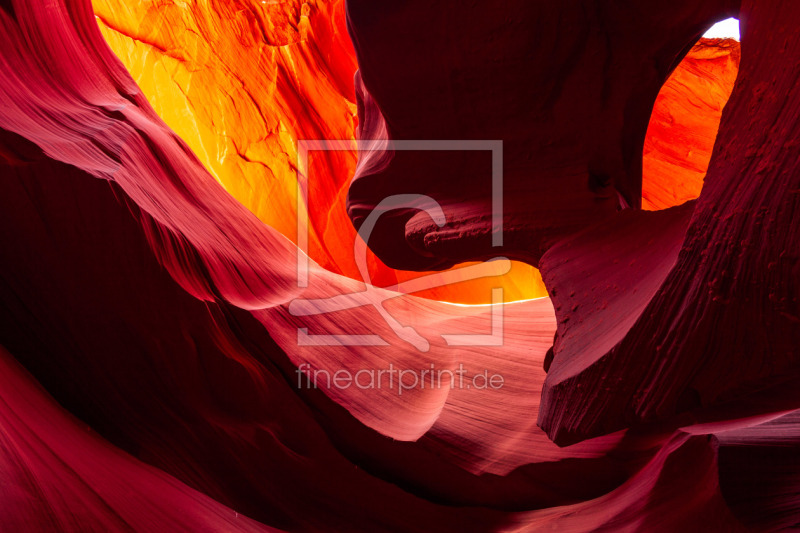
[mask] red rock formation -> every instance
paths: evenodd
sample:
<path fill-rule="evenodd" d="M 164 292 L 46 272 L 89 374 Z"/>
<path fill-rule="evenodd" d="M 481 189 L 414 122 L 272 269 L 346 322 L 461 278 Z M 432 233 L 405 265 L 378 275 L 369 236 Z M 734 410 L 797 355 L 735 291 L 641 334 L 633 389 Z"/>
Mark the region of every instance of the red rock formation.
<path fill-rule="evenodd" d="M 787 6 L 772 8 L 746 1 L 741 15 L 746 22 L 743 40 L 753 39 L 750 48 L 744 47 L 740 76 L 722 120 L 714 156 L 675 265 L 652 296 L 633 293 L 639 286 L 626 261 L 605 267 L 608 274 L 592 296 L 597 299 L 638 301 L 642 312 L 630 326 L 598 337 L 608 349 L 588 353 L 566 341 L 566 336 L 588 334 L 587 324 L 575 320 L 561 326 L 552 371 L 545 384 L 540 422 L 557 441 L 568 442 L 637 422 L 659 419 L 717 403 L 743 401 L 754 394 L 762 393 L 798 375 L 800 288 L 797 284 L 800 265 L 794 252 L 798 247 L 798 175 L 793 150 L 798 114 L 793 105 L 795 88 L 778 58 L 800 55 L 800 43 L 790 37 L 793 17 L 800 17 L 800 12 Z M 558 245 L 548 252 L 553 287 L 559 287 L 561 265 L 568 257 Z M 577 302 L 560 290 L 553 296 L 557 315 L 566 316 Z M 775 56 L 768 43 L 779 36 L 787 41 L 784 55 Z M 595 308 L 609 320 L 614 316 L 584 299 L 583 304 Z M 592 284 L 576 289 L 577 299 L 593 288 Z M 587 250 L 579 260 L 588 266 L 592 252 Z M 603 386 L 615 386 L 615 394 L 602 394 Z M 795 408 L 795 400 L 789 400 L 778 408 Z M 651 235 L 636 237 L 636 229 L 628 238 L 652 239 Z"/>
<path fill-rule="evenodd" d="M 457 531 L 555 528 L 582 531 L 770 528 L 796 523 L 795 475 L 767 457 L 774 448 L 796 441 L 790 373 L 780 389 L 776 372 L 792 370 L 797 269 L 795 175 L 787 162 L 797 120 L 789 77 L 775 75 L 775 67 L 800 53 L 788 34 L 783 54 L 765 56 L 770 43 L 800 14 L 794 7 L 745 5 L 746 38 L 762 44 L 743 51 L 742 78 L 726 113 L 706 186 L 698 202 L 658 212 L 615 211 L 620 197 L 635 205 L 641 180 L 633 154 L 641 152 L 650 106 L 686 42 L 727 8 L 666 6 L 663 11 L 569 11 L 570 4 L 473 13 L 457 9 L 414 19 L 422 3 L 386 8 L 355 1 L 348 6 L 364 82 L 359 84 L 363 139 L 376 139 L 384 121 L 390 134 L 449 136 L 509 139 L 506 158 L 511 196 L 504 252 L 542 264 L 554 299 L 533 300 L 503 308 L 503 346 L 449 346 L 442 335 L 492 332 L 497 306 L 458 306 L 369 287 L 310 262 L 307 288 L 297 283 L 296 247 L 231 196 L 154 110 L 103 40 L 88 1 L 0 2 L 0 265 L 0 468 L 9 488 L 0 496 L 0 523 L 57 531 L 119 528 Z M 484 225 L 470 232 L 486 203 L 478 173 L 487 168 L 483 155 L 398 153 L 387 164 L 376 152 L 361 160 L 349 203 L 356 222 L 387 192 L 415 192 L 422 182 L 450 216 L 470 216 L 428 238 L 425 218 L 405 212 L 379 227 L 369 244 L 403 265 L 440 267 L 493 252 Z M 359 387 L 303 387 L 297 369 L 342 370 L 454 368 L 461 362 L 474 374 L 484 369 L 504 375 L 503 389 L 408 386 L 403 393 Z M 524 72 L 519 38 L 558 43 L 573 34 L 551 23 L 541 35 L 519 26 L 520 15 L 558 15 L 588 38 Z M 312 335 L 380 334 L 383 345 L 324 346 L 299 343 L 302 332 Z M 759 378 L 769 394 L 734 397 L 742 404 L 717 401 L 744 377 Z M 536 149 L 541 167 L 526 161 L 525 141 L 549 139 L 538 128 L 551 127 L 553 143 Z M 425 123 L 399 112 L 414 100 L 441 122 Z M 428 54 L 411 60 L 401 45 L 421 35 Z M 760 228 L 738 255 L 722 253 L 752 228 Z M 522 177 L 540 171 L 550 205 Z M 695 408 L 689 386 L 700 392 L 701 408 L 677 417 L 672 406 Z M 561 449 L 535 426 L 538 414 L 556 442 L 583 441 Z M 572 118 L 566 102 L 580 93 L 590 95 Z M 276 42 L 294 36 L 265 25 L 264 37 Z M 535 76 L 554 67 L 565 77 L 543 82 Z M 636 364 L 650 353 L 669 354 L 643 369 Z M 558 226 L 548 226 L 537 206 L 559 215 Z M 700 336 L 725 349 L 726 367 Z M 616 55 L 615 42 L 648 42 Z M 641 384 L 654 393 L 629 407 Z M 547 377 L 543 368 L 555 332 L 557 340 Z M 459 170 L 459 198 L 451 197 L 453 169 Z M 623 118 L 607 131 L 599 126 L 624 109 Z M 771 368 L 744 353 L 753 350 L 770 358 Z M 762 463 L 764 469 L 739 468 L 741 458 Z M 757 183 L 740 170 L 744 161 L 760 176 Z M 313 314 L 357 301 L 367 306 Z M 445 45 L 454 35 L 470 54 Z M 645 70 L 633 84 L 625 67 Z M 663 343 L 662 353 L 635 343 Z M 551 98 L 517 101 L 521 94 Z M 605 63 L 590 53 L 596 43 Z M 425 89 L 440 99 L 419 99 Z"/>
<path fill-rule="evenodd" d="M 136 460 L 100 438 L 88 427 L 67 413 L 51 399 L 4 349 L 0 348 L 0 467 L 3 477 L 3 493 L 0 499 L 0 516 L 5 531 L 164 530 L 217 530 L 251 532 L 271 530 L 239 514 L 156 469 Z"/>
<path fill-rule="evenodd" d="M 576 501 L 601 494 L 620 484 L 620 474 L 602 456 L 620 437 L 565 455 L 534 428 L 530 412 L 538 400 L 535 392 L 544 376 L 539 367 L 553 330 L 548 301 L 529 302 L 525 314 L 508 313 L 509 333 L 518 337 L 504 358 L 492 348 L 476 349 L 464 362 L 515 370 L 505 399 L 491 398 L 508 406 L 503 417 L 470 418 L 487 402 L 486 393 L 465 391 L 450 396 L 447 390 L 408 389 L 403 395 L 370 396 L 357 390 L 331 400 L 321 390 L 296 390 L 296 368 L 274 340 L 285 343 L 295 359 L 378 368 L 383 361 L 419 365 L 424 358 L 401 341 L 385 348 L 359 347 L 337 352 L 297 346 L 297 320 L 285 308 L 301 289 L 291 284 L 295 269 L 285 240 L 231 198 L 152 111 L 103 44 L 85 5 L 61 5 L 45 11 L 18 5 L 13 19 L 4 13 L 3 79 L 27 82 L 3 84 L 1 121 L 4 132 L 3 232 L 2 340 L 62 403 L 124 449 L 212 497 L 271 526 L 290 529 L 387 528 L 462 530 L 470 524 L 496 530 L 513 507 L 525 509 Z M 400 303 L 418 326 L 433 329 L 461 315 L 478 319 L 459 326 L 470 333 L 486 325 L 488 308 L 457 308 L 410 298 Z M 307 297 L 356 288 L 358 284 L 314 267 Z M 85 521 L 87 527 L 98 527 L 91 516 L 53 508 L 53 521 Z M 366 310 L 349 319 L 382 334 L 389 328 Z M 420 443 L 398 444 L 361 424 L 353 415 L 386 434 L 409 440 L 438 423 Z M 453 351 L 444 354 L 441 339 L 426 364 L 452 365 Z M 341 323 L 310 318 L 315 334 L 336 333 Z M 503 473 L 541 459 L 548 462 L 507 477 L 480 477 L 483 472 Z M 45 42 L 37 51 L 12 45 L 25 33 Z M 534 309 L 542 332 L 532 345 L 528 314 Z M 592 465 L 591 485 L 567 482 L 586 475 L 584 465 Z M 557 491 L 549 488 L 554 469 L 564 481 Z M 66 65 L 63 70 L 43 70 L 41 64 Z M 66 481 L 63 490 L 78 490 Z"/>
<path fill-rule="evenodd" d="M 362 280 L 352 254 L 356 235 L 344 208 L 344 199 L 356 165 L 355 139 L 356 109 L 353 80 L 357 66 L 345 23 L 343 0 L 307 2 L 296 0 L 276 2 L 225 0 L 213 5 L 168 1 L 93 0 L 93 4 L 103 36 L 131 74 L 156 112 L 189 146 L 203 163 L 231 194 L 264 222 L 297 243 L 297 211 L 298 140 L 351 140 L 352 150 L 311 153 L 306 186 L 309 205 L 301 207 L 301 214 L 309 217 L 308 255 L 328 270 Z M 489 303 L 496 276 L 420 291 L 420 296 L 461 303 Z M 500 279 L 507 301 L 547 296 L 537 270 L 523 263 L 513 263 L 511 272 Z M 369 273 L 377 286 L 389 286 L 419 277 L 416 273 L 391 270 L 368 250 Z"/>
<path fill-rule="evenodd" d="M 501 253 L 539 265 L 555 305 L 558 330 L 538 421 L 556 442 L 566 444 L 642 422 L 670 419 L 675 414 L 742 397 L 778 383 L 797 373 L 798 311 L 796 244 L 796 203 L 791 150 L 766 152 L 773 145 L 792 147 L 793 110 L 782 108 L 792 100 L 791 85 L 766 44 L 750 48 L 750 61 L 722 123 L 722 132 L 697 209 L 690 204 L 657 215 L 637 211 L 642 181 L 638 151 L 656 91 L 700 27 L 727 13 L 728 5 L 663 5 L 672 15 L 657 18 L 659 7 L 647 7 L 652 18 L 626 24 L 627 10 L 582 23 L 580 6 L 558 5 L 558 17 L 543 6 L 519 6 L 515 23 L 496 13 L 448 13 L 445 28 L 463 28 L 459 33 L 402 24 L 414 6 L 380 17 L 375 7 L 352 1 L 349 14 L 361 70 L 364 117 L 385 122 L 390 139 L 501 137 L 505 143 L 505 243 L 492 248 L 491 204 L 478 182 L 481 168 L 470 155 L 453 155 L 445 167 L 435 156 L 397 152 L 384 167 L 357 175 L 350 189 L 350 210 L 356 226 L 377 199 L 408 185 L 399 177 L 418 169 L 417 190 L 445 204 L 449 224 L 441 230 L 426 215 L 400 212 L 381 227 L 380 247 L 372 246 L 392 264 L 421 269 Z M 437 39 L 454 39 L 448 69 L 441 69 L 437 54 L 410 75 L 400 67 L 415 47 L 438 48 Z M 793 15 L 789 7 L 769 8 L 746 4 L 747 35 Z M 552 46 L 569 31 L 560 29 L 553 19 L 571 29 L 586 24 L 581 47 Z M 446 176 L 467 175 L 475 179 L 455 190 L 443 187 Z M 539 21 L 536 46 L 521 37 L 529 34 L 529 21 Z M 412 104 L 410 87 L 422 92 L 423 105 Z M 615 23 L 614 41 L 599 44 Z M 778 117 L 789 129 L 770 131 Z M 489 60 L 502 55 L 508 59 L 500 65 Z M 430 26 L 442 23 L 430 16 Z"/>
<path fill-rule="evenodd" d="M 732 9 L 725 0 L 702 4 L 665 2 L 635 10 L 611 4 L 590 17 L 581 2 L 542 4 L 515 2 L 500 9 L 487 4 L 476 11 L 442 7 L 420 22 L 414 15 L 421 7 L 413 2 L 386 14 L 379 5 L 356 1 L 348 3 L 349 20 L 361 72 L 362 121 L 384 121 L 391 139 L 503 139 L 504 247 L 493 248 L 491 234 L 490 176 L 485 155 L 469 151 L 448 154 L 394 153 L 390 163 L 376 172 L 360 171 L 349 188 L 349 211 L 356 225 L 386 195 L 407 191 L 429 194 L 445 207 L 449 223 L 444 229 L 433 226 L 427 216 L 402 213 L 384 217 L 373 249 L 391 266 L 407 268 L 445 267 L 456 261 L 501 253 L 537 265 L 542 254 L 560 238 L 614 217 L 619 208 L 642 205 L 642 150 L 651 110 L 660 88 L 703 29 Z M 462 185 L 455 191 L 443 184 L 456 175 Z M 439 54 L 425 54 L 422 50 L 444 50 Z"/>
<path fill-rule="evenodd" d="M 197 4 L 140 2 L 136 6 L 122 0 L 94 0 L 94 6 L 104 35 L 160 116 L 189 145 L 227 190 L 262 220 L 296 242 L 296 143 L 298 139 L 354 139 L 355 100 L 351 81 L 356 68 L 355 55 L 346 34 L 343 2 L 307 4 L 294 3 L 222 2 L 213 9 Z M 738 63 L 738 44 L 732 41 L 719 46 L 695 46 L 666 83 L 657 99 L 645 147 L 643 196 L 646 208 L 664 208 L 696 197 L 709 158 L 721 109 L 731 90 Z M 309 254 L 327 269 L 361 279 L 352 256 L 355 233 L 341 204 L 355 167 L 355 151 L 311 153 Z M 510 272 L 501 278 L 479 279 L 421 291 L 420 296 L 463 303 L 489 303 L 492 286 L 502 282 L 506 301 L 547 295 L 536 269 L 515 261 Z M 369 272 L 377 285 L 390 285 L 415 278 L 414 273 L 391 270 L 369 252 Z"/>

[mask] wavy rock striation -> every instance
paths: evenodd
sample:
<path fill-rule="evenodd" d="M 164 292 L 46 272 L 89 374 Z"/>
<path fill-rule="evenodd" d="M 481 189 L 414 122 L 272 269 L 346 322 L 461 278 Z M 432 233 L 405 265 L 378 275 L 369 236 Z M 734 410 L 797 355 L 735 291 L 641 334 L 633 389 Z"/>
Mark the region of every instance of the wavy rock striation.
<path fill-rule="evenodd" d="M 797 201 L 794 84 L 786 67 L 800 52 L 790 29 L 800 12 L 789 4 L 745 3 L 740 16 L 747 20 L 741 72 L 723 120 L 704 190 L 696 202 L 653 212 L 636 210 L 641 193 L 640 153 L 655 96 L 687 46 L 714 19 L 735 11 L 722 2 L 699 6 L 664 3 L 663 13 L 605 3 L 595 12 L 520 3 L 508 11 L 426 10 L 415 1 L 393 8 L 351 0 L 348 15 L 362 73 L 356 79 L 363 142 L 410 138 L 506 138 L 508 202 L 504 253 L 540 266 L 553 297 L 500 306 L 461 306 L 367 286 L 311 260 L 306 283 L 298 282 L 297 246 L 224 189 L 213 159 L 180 138 L 156 113 L 135 81 L 106 44 L 89 1 L 0 2 L 0 345 L 0 524 L 48 531 L 117 529 L 346 531 L 645 530 L 774 528 L 797 524 L 796 473 L 773 455 L 797 443 L 794 382 L 797 337 Z M 412 211 L 388 215 L 369 244 L 395 267 L 437 268 L 493 254 L 480 173 L 488 166 L 483 154 L 377 153 L 362 158 L 349 192 L 349 212 L 359 224 L 382 193 L 424 192 L 441 202 L 449 223 L 429 234 L 430 221 Z M 219 12 L 230 19 L 233 34 L 286 66 L 302 58 L 319 62 L 324 49 L 296 42 L 313 34 L 337 53 L 344 40 L 324 23 L 325 4 L 229 2 L 214 10 L 149 12 L 151 25 L 116 26 L 122 42 L 133 35 L 149 53 L 169 55 L 179 79 L 191 60 L 170 42 L 192 42 L 206 55 L 208 34 L 187 31 L 202 21 L 219 33 Z M 484 370 L 504 376 L 504 387 L 494 390 L 404 381 L 404 389 L 306 384 L 315 371 L 372 371 L 391 365 L 400 370 L 468 368 L 468 379 Z M 502 312 L 502 345 L 451 346 L 443 335 L 490 333 Z M 567 34 L 551 22 L 538 34 L 516 21 L 558 15 L 587 31 L 567 46 Z M 380 335 L 380 345 L 322 344 L 319 335 Z M 255 142 L 272 173 L 287 171 L 269 158 L 290 141 Z M 312 87 L 273 92 L 281 105 Z M 262 119 L 251 123 L 259 140 L 267 108 L 253 102 Z M 240 49 L 225 34 L 214 53 Z M 158 21 L 185 20 L 174 36 Z M 521 70 L 535 49 L 549 53 Z M 295 101 L 275 117 L 298 114 Z M 203 91 L 200 76 L 183 90 Z M 220 129 L 198 127 L 217 142 Z M 114 24 L 98 2 L 101 24 Z M 292 212 L 276 200 L 276 214 Z M 229 98 L 238 105 L 247 89 Z"/>

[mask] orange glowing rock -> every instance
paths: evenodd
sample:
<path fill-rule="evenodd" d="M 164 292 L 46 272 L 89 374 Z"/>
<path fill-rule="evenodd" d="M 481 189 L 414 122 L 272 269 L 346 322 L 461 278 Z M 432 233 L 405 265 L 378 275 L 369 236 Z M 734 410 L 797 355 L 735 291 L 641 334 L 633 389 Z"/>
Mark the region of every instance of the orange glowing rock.
<path fill-rule="evenodd" d="M 699 196 L 716 138 L 722 111 L 731 93 L 738 71 L 740 56 L 740 43 L 732 39 L 702 39 L 689 53 L 671 75 L 659 94 L 650 121 L 644 148 L 643 167 L 643 208 L 651 210 L 662 209 L 680 204 Z"/>
<path fill-rule="evenodd" d="M 290 238 L 296 235 L 296 145 L 298 138 L 352 139 L 354 114 L 352 76 L 356 66 L 348 35 L 339 30 L 345 27 L 341 2 L 321 3 L 311 12 L 299 2 L 217 2 L 212 10 L 202 3 L 96 0 L 93 5 L 105 38 L 132 74 L 159 115 L 182 137 L 225 188 L 266 223 Z M 313 256 L 325 266 L 336 270 L 336 262 L 321 241 L 325 232 L 338 231 L 340 223 L 325 220 L 355 161 L 354 154 L 339 153 L 317 169 L 310 195 L 315 203 L 311 216 L 315 230 L 311 236 Z M 339 243 L 334 240 L 325 243 L 329 247 Z"/>
<path fill-rule="evenodd" d="M 353 76 L 358 66 L 346 28 L 343 0 L 308 2 L 294 1 L 270 2 L 234 0 L 216 3 L 213 11 L 202 4 L 148 1 L 135 3 L 118 0 L 93 0 L 102 33 L 138 83 L 157 112 L 176 133 L 186 141 L 208 169 L 232 195 L 266 223 L 297 242 L 297 140 L 316 139 L 354 140 L 356 116 Z M 352 254 L 356 235 L 344 208 L 345 193 L 355 170 L 356 155 L 355 150 L 309 154 L 309 255 L 328 270 L 361 279 Z M 423 291 L 421 296 L 462 303 L 483 303 L 491 300 L 491 287 L 498 285 L 497 278 L 486 278 Z M 507 301 L 547 295 L 537 271 L 528 265 L 516 262 L 502 283 Z M 417 273 L 390 270 L 368 251 L 371 278 L 376 285 L 390 285 L 421 276 Z"/>
<path fill-rule="evenodd" d="M 345 26 L 344 0 L 288 1 L 231 0 L 216 3 L 213 10 L 202 4 L 151 0 L 135 3 L 120 0 L 92 0 L 101 31 L 114 52 L 121 59 L 159 115 L 190 147 L 226 190 L 263 221 L 297 243 L 297 140 L 332 139 L 354 141 L 357 120 L 353 79 L 358 64 Z M 665 85 L 656 104 L 644 153 L 644 207 L 652 210 L 667 207 L 697 196 L 713 145 L 721 111 L 735 80 L 739 45 L 732 41 L 706 41 L 694 48 Z M 344 208 L 347 188 L 355 171 L 356 155 L 355 151 L 311 152 L 308 173 L 308 206 L 300 207 L 309 217 L 309 255 L 326 269 L 360 280 L 353 253 L 356 234 Z M 420 296 L 460 303 L 485 303 L 491 301 L 491 287 L 502 285 L 506 301 L 543 297 L 547 293 L 536 268 L 513 261 L 511 271 L 503 276 L 465 281 L 419 292 Z M 390 269 L 368 250 L 368 265 L 374 285 L 387 286 L 417 278 L 422 274 Z"/>

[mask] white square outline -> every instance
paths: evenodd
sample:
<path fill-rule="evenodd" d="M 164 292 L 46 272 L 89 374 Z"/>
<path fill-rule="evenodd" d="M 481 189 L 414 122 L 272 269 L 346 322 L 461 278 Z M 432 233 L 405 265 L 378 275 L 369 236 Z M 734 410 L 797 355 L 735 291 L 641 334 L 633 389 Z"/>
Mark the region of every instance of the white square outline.
<path fill-rule="evenodd" d="M 298 163 L 296 168 L 297 194 L 297 283 L 300 288 L 308 288 L 309 266 L 309 212 L 308 207 L 309 151 L 357 151 L 362 152 L 379 151 L 491 151 L 492 158 L 492 247 L 503 246 L 503 140 L 389 140 L 378 143 L 366 141 L 340 140 L 316 140 L 298 139 Z M 503 346 L 503 287 L 494 287 L 492 293 L 491 334 L 439 334 L 449 346 Z M 366 346 L 389 345 L 380 335 L 310 335 L 307 328 L 298 328 L 298 346 Z"/>

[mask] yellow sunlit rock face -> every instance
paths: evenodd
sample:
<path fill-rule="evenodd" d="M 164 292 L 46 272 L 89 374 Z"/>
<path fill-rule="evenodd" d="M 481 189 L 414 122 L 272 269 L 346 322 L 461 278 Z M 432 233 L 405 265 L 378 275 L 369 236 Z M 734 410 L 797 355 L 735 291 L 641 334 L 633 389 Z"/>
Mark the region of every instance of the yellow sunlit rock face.
<path fill-rule="evenodd" d="M 207 2 L 95 0 L 94 6 L 101 30 L 114 52 L 123 61 L 158 114 L 189 146 L 229 192 L 266 223 L 297 243 L 297 141 L 303 139 L 353 140 L 357 123 L 353 79 L 357 64 L 345 25 L 344 2 L 252 1 Z M 328 269 L 360 280 L 353 256 L 353 245 L 356 234 L 345 212 L 345 194 L 356 164 L 356 151 L 312 152 L 308 174 L 309 256 Z M 488 278 L 427 290 L 421 296 L 463 303 L 490 302 L 492 286 L 497 286 L 497 278 Z M 503 281 L 506 301 L 547 295 L 535 268 L 517 262 Z M 375 285 L 389 285 L 421 275 L 391 270 L 369 253 L 370 272 Z"/>
<path fill-rule="evenodd" d="M 344 0 L 225 0 L 217 1 L 141 0 L 93 0 L 98 23 L 109 45 L 133 76 L 158 114 L 189 146 L 227 191 L 263 221 L 297 243 L 298 140 L 327 139 L 353 141 L 357 122 L 353 78 L 358 65 L 345 27 Z M 645 207 L 658 208 L 673 205 L 698 192 L 708 161 L 721 111 L 736 73 L 719 73 L 735 65 L 718 60 L 720 55 L 696 48 L 690 68 L 682 64 L 667 84 L 672 96 L 659 99 L 654 116 L 666 116 L 675 99 L 691 94 L 694 86 L 684 84 L 688 77 L 702 79 L 703 96 L 690 115 L 682 111 L 673 118 L 691 130 L 699 122 L 703 132 L 690 150 L 669 154 L 669 162 L 659 160 L 667 151 L 663 146 L 647 145 L 645 156 Z M 309 218 L 309 255 L 327 269 L 360 280 L 352 248 L 357 235 L 345 213 L 345 195 L 356 164 L 356 151 L 312 152 L 308 172 L 308 205 L 300 208 Z M 425 297 L 460 303 L 485 303 L 491 301 L 491 288 L 502 284 L 506 301 L 546 296 L 546 291 L 536 268 L 515 261 L 509 274 L 452 284 L 418 293 Z M 373 284 L 383 286 L 419 277 L 419 273 L 390 270 L 370 253 L 368 259 Z M 691 165 L 692 184 L 675 193 L 669 171 Z M 656 174 L 655 186 L 648 186 L 648 172 Z M 665 136 L 674 122 L 658 130 Z M 704 78 L 707 68 L 714 75 Z"/>

